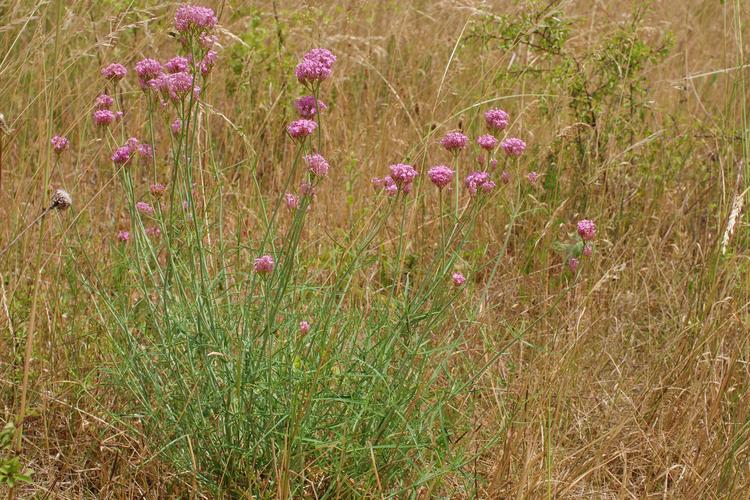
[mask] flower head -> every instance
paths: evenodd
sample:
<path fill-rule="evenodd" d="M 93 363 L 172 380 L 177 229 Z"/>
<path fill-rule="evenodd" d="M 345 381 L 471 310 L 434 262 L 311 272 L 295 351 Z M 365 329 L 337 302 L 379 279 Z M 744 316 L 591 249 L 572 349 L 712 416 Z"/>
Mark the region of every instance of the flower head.
<path fill-rule="evenodd" d="M 571 257 L 568 261 L 568 266 L 571 271 L 574 272 L 578 269 L 580 261 L 576 258 L 575 257 Z"/>
<path fill-rule="evenodd" d="M 153 147 L 149 144 L 142 143 L 138 145 L 137 150 L 140 157 L 147 159 L 153 159 L 154 153 Z"/>
<path fill-rule="evenodd" d="M 516 157 L 520 156 L 524 152 L 526 148 L 526 144 L 523 140 L 516 138 L 508 138 L 502 142 L 501 146 L 507 155 L 512 157 Z"/>
<path fill-rule="evenodd" d="M 127 75 L 127 71 L 126 67 L 121 64 L 117 63 L 112 63 L 101 69 L 101 74 L 107 79 L 116 82 L 122 79 Z"/>
<path fill-rule="evenodd" d="M 106 94 L 101 94 L 96 98 L 95 103 L 95 109 L 109 109 L 115 103 L 112 97 Z"/>
<path fill-rule="evenodd" d="M 154 208 L 149 204 L 146 202 L 140 201 L 136 203 L 136 209 L 141 213 L 147 215 L 152 215 L 154 212 Z"/>
<path fill-rule="evenodd" d="M 477 144 L 482 148 L 489 151 L 495 148 L 498 144 L 498 141 L 493 135 L 487 134 L 481 136 L 477 138 Z"/>
<path fill-rule="evenodd" d="M 159 183 L 155 183 L 150 186 L 150 191 L 151 195 L 158 199 L 162 197 L 166 190 L 166 186 L 163 184 Z"/>
<path fill-rule="evenodd" d="M 582 252 L 584 256 L 589 257 L 592 255 L 593 251 L 593 247 L 591 243 L 587 242 L 584 246 L 583 250 Z"/>
<path fill-rule="evenodd" d="M 200 64 L 200 69 L 201 73 L 204 77 L 207 76 L 215 64 L 218 58 L 218 55 L 216 51 L 210 50 L 206 54 Z"/>
<path fill-rule="evenodd" d="M 305 156 L 304 159 L 308 166 L 309 171 L 314 175 L 320 177 L 326 177 L 329 169 L 329 164 L 323 156 L 317 153 L 313 153 Z"/>
<path fill-rule="evenodd" d="M 478 190 L 482 190 L 484 192 L 488 192 L 495 188 L 495 183 L 490 180 L 490 175 L 486 172 L 472 172 L 465 179 L 465 185 L 472 196 L 477 194 Z"/>
<path fill-rule="evenodd" d="M 440 142 L 443 147 L 447 150 L 456 153 L 466 147 L 468 143 L 468 137 L 458 130 L 447 132 Z"/>
<path fill-rule="evenodd" d="M 287 207 L 291 210 L 297 209 L 299 206 L 299 198 L 295 195 L 291 193 L 286 193 L 284 197 L 284 200 Z"/>
<path fill-rule="evenodd" d="M 97 109 L 92 114 L 95 125 L 101 127 L 105 127 L 110 125 L 115 121 L 116 117 L 115 113 L 107 109 Z"/>
<path fill-rule="evenodd" d="M 145 231 L 148 236 L 153 237 L 155 238 L 160 236 L 161 234 L 160 228 L 157 226 L 153 226 L 146 228 Z"/>
<path fill-rule="evenodd" d="M 309 332 L 310 328 L 310 324 L 306 321 L 301 321 L 299 325 L 300 332 L 302 335 L 306 335 Z"/>
<path fill-rule="evenodd" d="M 56 154 L 60 154 L 69 148 L 69 141 L 66 137 L 59 135 L 55 135 L 51 140 L 51 144 L 53 149 Z"/>
<path fill-rule="evenodd" d="M 411 165 L 405 164 L 395 164 L 390 166 L 389 165 L 390 174 L 390 178 L 395 182 L 397 186 L 403 190 L 405 186 L 410 185 L 417 176 L 417 172 Z"/>
<path fill-rule="evenodd" d="M 188 58 L 180 56 L 175 56 L 167 62 L 164 66 L 167 72 L 171 74 L 181 72 L 187 72 L 190 66 L 190 62 Z"/>
<path fill-rule="evenodd" d="M 315 196 L 315 190 L 311 183 L 310 183 L 306 181 L 302 181 L 300 184 L 300 192 L 301 192 L 303 196 L 312 195 L 310 196 Z"/>
<path fill-rule="evenodd" d="M 306 53 L 295 69 L 295 75 L 301 83 L 305 84 L 309 83 L 320 82 L 328 78 L 332 72 L 332 67 L 336 60 L 336 56 L 326 49 L 321 48 L 317 48 Z"/>
<path fill-rule="evenodd" d="M 317 128 L 317 124 L 315 121 L 304 119 L 292 121 L 287 127 L 287 131 L 292 138 L 297 139 L 303 139 L 314 132 Z"/>
<path fill-rule="evenodd" d="M 117 236 L 118 241 L 125 243 L 129 241 L 130 235 L 129 231 L 125 230 L 123 230 L 118 232 L 116 238 Z"/>
<path fill-rule="evenodd" d="M 527 174 L 527 178 L 530 183 L 535 187 L 540 176 L 537 172 L 533 171 L 532 171 Z"/>
<path fill-rule="evenodd" d="M 510 117 L 509 117 L 508 113 L 501 109 L 497 108 L 493 108 L 485 112 L 484 116 L 487 128 L 492 131 L 500 131 L 504 129 L 508 126 Z"/>
<path fill-rule="evenodd" d="M 317 112 L 326 109 L 326 105 L 318 99 L 317 102 L 314 96 L 309 95 L 296 99 L 294 102 L 294 106 L 300 116 L 305 119 L 313 119 Z"/>
<path fill-rule="evenodd" d="M 122 165 L 126 164 L 130 160 L 132 152 L 129 146 L 125 145 L 127 146 L 122 146 L 116 149 L 113 153 L 111 158 L 113 162 L 117 165 Z"/>
<path fill-rule="evenodd" d="M 178 118 L 171 123 L 170 127 L 172 131 L 172 133 L 176 135 L 180 132 L 182 124 L 181 120 Z"/>
<path fill-rule="evenodd" d="M 430 181 L 440 189 L 442 189 L 450 184 L 453 179 L 454 171 L 448 167 L 443 165 L 439 165 L 429 169 L 427 173 Z"/>
<path fill-rule="evenodd" d="M 452 281 L 454 285 L 454 286 L 458 287 L 464 284 L 466 280 L 466 279 L 463 274 L 459 272 L 456 272 L 452 274 Z"/>
<path fill-rule="evenodd" d="M 207 31 L 213 29 L 218 21 L 214 12 L 211 8 L 184 4 L 177 8 L 174 19 L 175 29 L 181 33 L 197 32 L 198 33 Z"/>
<path fill-rule="evenodd" d="M 62 189 L 56 189 L 52 196 L 51 201 L 51 208 L 53 208 L 61 211 L 66 210 L 72 205 L 72 198 L 70 194 L 66 191 Z"/>
<path fill-rule="evenodd" d="M 161 63 L 154 59 L 147 58 L 136 63 L 135 68 L 136 74 L 138 75 L 140 84 L 143 90 L 147 89 L 149 81 L 161 75 L 163 71 Z"/>
<path fill-rule="evenodd" d="M 383 178 L 383 188 L 385 192 L 388 196 L 395 196 L 398 192 L 398 186 L 392 177 L 388 176 Z"/>
<path fill-rule="evenodd" d="M 273 271 L 275 266 L 275 262 L 272 256 L 268 255 L 264 255 L 255 259 L 253 265 L 254 272 L 264 275 L 269 274 Z"/>
<path fill-rule="evenodd" d="M 193 76 L 185 72 L 178 72 L 165 77 L 166 89 L 171 100 L 176 102 L 182 100 L 189 95 L 191 91 L 194 91 Z"/>
<path fill-rule="evenodd" d="M 591 241 L 595 238 L 596 232 L 596 228 L 595 224 L 592 220 L 586 219 L 582 219 L 577 224 L 577 231 L 578 233 L 584 241 Z"/>

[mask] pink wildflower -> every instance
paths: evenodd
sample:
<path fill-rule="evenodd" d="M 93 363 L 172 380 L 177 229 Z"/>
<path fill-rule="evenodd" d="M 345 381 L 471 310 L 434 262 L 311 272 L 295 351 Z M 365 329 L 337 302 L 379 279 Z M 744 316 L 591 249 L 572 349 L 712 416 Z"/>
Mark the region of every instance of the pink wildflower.
<path fill-rule="evenodd" d="M 593 246 L 589 243 L 587 242 L 584 246 L 583 251 L 584 252 L 582 252 L 584 256 L 589 257 L 592 255 L 593 251 Z"/>
<path fill-rule="evenodd" d="M 509 117 L 508 113 L 501 109 L 497 108 L 493 108 L 485 112 L 484 114 L 486 125 L 489 130 L 496 131 L 500 131 L 504 129 L 508 126 L 509 122 Z"/>
<path fill-rule="evenodd" d="M 300 332 L 302 335 L 306 335 L 309 332 L 310 328 L 310 324 L 306 321 L 301 321 L 299 325 Z"/>
<path fill-rule="evenodd" d="M 459 272 L 455 272 L 452 276 L 452 281 L 454 285 L 454 286 L 458 287 L 464 284 L 466 280 L 466 279 L 463 274 Z"/>
<path fill-rule="evenodd" d="M 122 79 L 127 75 L 127 71 L 126 67 L 121 64 L 117 63 L 112 63 L 101 69 L 101 74 L 107 79 L 116 82 Z"/>
<path fill-rule="evenodd" d="M 154 154 L 153 147 L 149 144 L 143 144 L 138 145 L 137 151 L 140 157 L 147 159 L 153 159 Z"/>
<path fill-rule="evenodd" d="M 535 187 L 540 176 L 537 172 L 533 171 L 532 171 L 527 174 L 527 178 L 530 183 Z"/>
<path fill-rule="evenodd" d="M 457 130 L 446 133 L 440 142 L 443 147 L 447 150 L 451 152 L 456 153 L 465 148 L 468 143 L 468 137 L 460 131 Z"/>
<path fill-rule="evenodd" d="M 166 186 L 163 184 L 159 183 L 155 183 L 150 186 L 150 191 L 152 195 L 153 196 L 158 199 L 162 197 L 166 190 Z"/>
<path fill-rule="evenodd" d="M 175 56 L 167 62 L 164 66 L 166 68 L 167 72 L 171 74 L 181 72 L 188 72 L 190 65 L 189 59 L 185 57 L 179 56 Z"/>
<path fill-rule="evenodd" d="M 140 201 L 136 203 L 136 208 L 140 213 L 148 215 L 152 215 L 154 212 L 154 208 L 149 204 L 145 202 L 141 201 Z"/>
<path fill-rule="evenodd" d="M 179 33 L 196 32 L 204 32 L 214 28 L 218 21 L 214 11 L 210 8 L 185 4 L 177 8 L 174 19 L 175 28 Z"/>
<path fill-rule="evenodd" d="M 95 109 L 109 109 L 114 103 L 114 99 L 110 96 L 106 94 L 101 94 L 96 98 L 95 105 Z"/>
<path fill-rule="evenodd" d="M 488 192 L 495 188 L 495 183 L 490 180 L 490 175 L 486 172 L 472 172 L 465 179 L 465 185 L 472 196 L 477 194 L 477 192 L 480 188 L 483 192 Z"/>
<path fill-rule="evenodd" d="M 148 88 L 147 86 L 150 80 L 154 79 L 163 73 L 162 67 L 158 60 L 147 58 L 136 63 L 135 68 L 136 74 L 138 75 L 140 84 L 142 89 L 145 90 Z"/>
<path fill-rule="evenodd" d="M 269 274 L 274 271 L 275 263 L 273 257 L 269 255 L 264 255 L 260 257 L 255 259 L 253 264 L 253 268 L 256 273 L 263 275 Z"/>
<path fill-rule="evenodd" d="M 428 169 L 428 176 L 430 181 L 440 189 L 442 189 L 450 184 L 453 179 L 454 171 L 448 167 L 443 165 L 439 165 Z"/>
<path fill-rule="evenodd" d="M 492 135 L 487 134 L 480 136 L 477 140 L 477 144 L 482 148 L 489 151 L 495 148 L 498 144 L 498 140 Z"/>
<path fill-rule="evenodd" d="M 160 236 L 161 234 L 160 228 L 156 226 L 151 226 L 153 227 L 147 227 L 145 231 L 148 236 L 156 238 Z"/>
<path fill-rule="evenodd" d="M 172 122 L 170 126 L 173 134 L 177 135 L 180 132 L 182 124 L 181 120 L 178 118 Z"/>
<path fill-rule="evenodd" d="M 580 261 L 576 258 L 573 257 L 568 260 L 568 266 L 571 271 L 574 272 L 578 269 Z"/>
<path fill-rule="evenodd" d="M 516 138 L 508 138 L 503 141 L 501 145 L 503 149 L 508 156 L 516 157 L 520 156 L 524 152 L 526 148 L 526 144 L 523 140 Z"/>
<path fill-rule="evenodd" d="M 577 231 L 578 233 L 584 241 L 590 241 L 594 239 L 596 234 L 596 228 L 595 224 L 592 220 L 584 219 L 577 223 Z"/>
<path fill-rule="evenodd" d="M 292 138 L 297 139 L 303 139 L 314 132 L 317 127 L 317 123 L 311 120 L 302 119 L 291 122 L 287 127 L 287 131 Z"/>
<path fill-rule="evenodd" d="M 131 149 L 127 146 L 123 146 L 116 149 L 112 155 L 111 160 L 117 165 L 124 165 L 130 160 L 131 156 Z"/>
<path fill-rule="evenodd" d="M 297 209 L 299 206 L 299 198 L 295 195 L 291 193 L 286 193 L 284 197 L 284 200 L 287 207 L 291 210 Z"/>
<path fill-rule="evenodd" d="M 210 50 L 206 54 L 201 62 L 200 67 L 201 74 L 205 77 L 211 70 L 217 61 L 218 55 L 216 51 Z"/>
<path fill-rule="evenodd" d="M 306 84 L 308 83 L 321 82 L 329 77 L 332 72 L 332 67 L 336 60 L 336 57 L 331 52 L 326 49 L 319 48 L 308 51 L 295 69 L 295 75 L 301 83 Z"/>
<path fill-rule="evenodd" d="M 322 102 L 318 100 L 317 105 L 314 96 L 309 95 L 296 99 L 294 102 L 294 106 L 300 116 L 305 119 L 313 119 L 319 110 L 323 110 L 326 109 L 326 105 Z"/>
<path fill-rule="evenodd" d="M 104 109 L 98 109 L 93 112 L 93 118 L 95 125 L 100 127 L 104 127 L 108 126 L 114 122 L 117 116 L 112 111 Z"/>
<path fill-rule="evenodd" d="M 322 155 L 316 153 L 304 156 L 304 159 L 308 166 L 310 172 L 314 175 L 320 177 L 326 177 L 329 169 L 329 164 Z"/>
<path fill-rule="evenodd" d="M 396 164 L 389 166 L 390 177 L 402 190 L 407 185 L 411 184 L 417 175 L 417 171 L 410 165 L 406 164 Z"/>
<path fill-rule="evenodd" d="M 125 243 L 129 241 L 130 235 L 129 231 L 125 230 L 124 230 L 117 232 L 117 237 L 118 241 Z"/>
<path fill-rule="evenodd" d="M 59 135 L 55 135 L 51 140 L 51 144 L 53 149 L 56 154 L 60 154 L 69 148 L 69 141 L 66 137 Z"/>

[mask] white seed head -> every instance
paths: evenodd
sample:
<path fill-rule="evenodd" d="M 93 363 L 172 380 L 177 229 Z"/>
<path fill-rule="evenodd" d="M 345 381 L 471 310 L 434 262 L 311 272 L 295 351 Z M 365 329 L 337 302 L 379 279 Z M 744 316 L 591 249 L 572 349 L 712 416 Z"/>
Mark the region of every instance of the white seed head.
<path fill-rule="evenodd" d="M 4 116 L 1 112 L 0 114 L 0 133 L 5 134 L 10 134 L 11 130 L 8 126 Z"/>
<path fill-rule="evenodd" d="M 70 194 L 66 191 L 61 189 L 57 189 L 54 193 L 52 197 L 52 204 L 51 208 L 54 208 L 58 210 L 66 210 L 71 206 L 72 202 L 72 198 Z"/>

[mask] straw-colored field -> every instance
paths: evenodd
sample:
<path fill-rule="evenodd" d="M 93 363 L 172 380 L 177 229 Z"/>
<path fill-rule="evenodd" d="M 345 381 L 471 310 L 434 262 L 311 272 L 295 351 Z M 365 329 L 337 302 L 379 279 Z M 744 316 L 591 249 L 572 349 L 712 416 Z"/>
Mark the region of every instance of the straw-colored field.
<path fill-rule="evenodd" d="M 750 344 L 747 188 L 750 184 L 749 83 L 750 5 L 741 0 L 287 1 L 207 0 L 214 13 L 173 3 L 112 0 L 2 0 L 0 6 L 0 345 L 0 454 L 0 494 L 16 498 L 219 498 L 745 498 L 750 487 Z M 446 149 L 440 139 L 458 129 L 469 138 L 464 149 Z M 113 62 L 128 69 L 122 81 L 100 71 Z M 313 96 L 300 124 L 295 98 Z M 476 140 L 487 133 L 503 143 L 483 150 Z M 145 58 L 159 60 L 151 73 Z"/>

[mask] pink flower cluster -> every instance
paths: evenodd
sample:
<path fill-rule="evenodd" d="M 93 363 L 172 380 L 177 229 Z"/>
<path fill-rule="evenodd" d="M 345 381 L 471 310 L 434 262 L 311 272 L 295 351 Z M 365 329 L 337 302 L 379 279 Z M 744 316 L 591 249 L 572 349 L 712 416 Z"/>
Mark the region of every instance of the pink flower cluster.
<path fill-rule="evenodd" d="M 124 230 L 117 232 L 117 238 L 119 242 L 125 243 L 129 241 L 130 235 L 129 231 L 125 230 Z"/>
<path fill-rule="evenodd" d="M 454 176 L 454 171 L 448 167 L 443 165 L 439 165 L 429 169 L 427 173 L 429 178 L 432 183 L 440 189 L 442 189 L 449 185 L 452 181 Z"/>
<path fill-rule="evenodd" d="M 96 109 L 92 114 L 93 119 L 96 126 L 101 127 L 105 127 L 110 125 L 118 119 L 122 117 L 122 112 L 113 112 L 108 109 Z"/>
<path fill-rule="evenodd" d="M 465 185 L 472 196 L 476 195 L 478 191 L 489 192 L 493 190 L 496 186 L 496 185 L 490 178 L 489 172 L 472 172 L 465 179 Z"/>
<path fill-rule="evenodd" d="M 127 75 L 127 68 L 121 64 L 117 63 L 112 63 L 101 69 L 101 75 L 105 78 L 114 82 L 117 82 L 123 78 Z"/>
<path fill-rule="evenodd" d="M 526 144 L 523 140 L 516 138 L 508 138 L 503 141 L 501 145 L 502 148 L 508 156 L 514 157 L 518 157 L 524 152 L 526 148 Z"/>
<path fill-rule="evenodd" d="M 163 184 L 159 183 L 155 183 L 150 186 L 150 192 L 152 196 L 158 199 L 162 197 L 164 194 L 166 190 L 166 186 Z"/>
<path fill-rule="evenodd" d="M 166 68 L 167 72 L 171 74 L 181 72 L 188 72 L 190 67 L 190 61 L 188 58 L 180 56 L 175 56 L 167 62 L 164 66 Z"/>
<path fill-rule="evenodd" d="M 101 110 L 110 109 L 114 103 L 114 99 L 110 96 L 105 93 L 98 96 L 95 102 L 95 109 Z"/>
<path fill-rule="evenodd" d="M 218 21 L 214 11 L 210 8 L 191 5 L 181 5 L 176 11 L 174 19 L 175 29 L 179 32 L 185 34 L 196 32 L 198 33 L 208 31 L 214 28 Z"/>
<path fill-rule="evenodd" d="M 297 139 L 303 139 L 314 132 L 317 128 L 317 124 L 315 121 L 304 119 L 294 121 L 287 126 L 287 131 L 292 138 Z"/>
<path fill-rule="evenodd" d="M 497 108 L 493 108 L 485 112 L 484 116 L 487 128 L 492 131 L 502 131 L 508 126 L 510 118 L 508 113 L 501 109 Z"/>
<path fill-rule="evenodd" d="M 311 120 L 318 112 L 326 109 L 326 105 L 318 99 L 317 102 L 314 96 L 309 95 L 296 99 L 294 102 L 294 106 L 301 118 Z"/>
<path fill-rule="evenodd" d="M 300 82 L 304 84 L 313 84 L 317 82 L 321 82 L 331 76 L 333 65 L 337 59 L 329 50 L 322 48 L 317 48 L 311 50 L 304 55 L 302 60 L 298 64 L 295 69 L 295 75 Z"/>
<path fill-rule="evenodd" d="M 487 134 L 481 136 L 477 138 L 477 144 L 483 149 L 490 151 L 498 146 L 498 141 L 493 135 Z"/>
<path fill-rule="evenodd" d="M 440 142 L 443 147 L 448 151 L 456 153 L 466 147 L 468 143 L 468 137 L 460 131 L 456 130 L 446 133 Z"/>
<path fill-rule="evenodd" d="M 584 241 L 591 241 L 595 238 L 596 234 L 596 228 L 595 224 L 592 220 L 586 219 L 582 219 L 577 224 L 577 231 L 578 233 Z"/>
<path fill-rule="evenodd" d="M 59 135 L 55 135 L 50 141 L 54 152 L 58 155 L 65 151 L 69 148 L 69 141 L 66 137 Z"/>
<path fill-rule="evenodd" d="M 452 281 L 454 285 L 454 286 L 459 287 L 465 283 L 466 279 L 463 274 L 459 272 L 455 272 L 452 276 Z"/>
<path fill-rule="evenodd" d="M 275 266 L 275 262 L 272 256 L 268 255 L 264 255 L 260 257 L 255 259 L 253 264 L 253 268 L 255 272 L 260 274 L 265 275 L 269 274 L 273 272 Z"/>
<path fill-rule="evenodd" d="M 286 193 L 284 196 L 284 200 L 287 207 L 291 210 L 293 210 L 299 208 L 299 204 L 300 202 L 298 196 L 297 196 L 292 193 Z"/>
<path fill-rule="evenodd" d="M 299 325 L 300 332 L 302 335 L 306 335 L 310 330 L 310 324 L 306 321 L 301 321 Z"/>
<path fill-rule="evenodd" d="M 137 210 L 141 213 L 146 215 L 150 215 L 154 214 L 154 208 L 149 204 L 146 202 L 140 201 L 135 204 Z"/>
<path fill-rule="evenodd" d="M 314 175 L 318 177 L 326 177 L 328 173 L 329 168 L 329 164 L 323 156 L 317 153 L 313 153 L 305 156 L 304 159 L 308 166 L 309 171 Z"/>
<path fill-rule="evenodd" d="M 161 63 L 154 59 L 147 58 L 136 63 L 135 68 L 136 73 L 139 79 L 140 86 L 144 90 L 148 89 L 150 81 L 162 75 L 163 71 Z"/>

